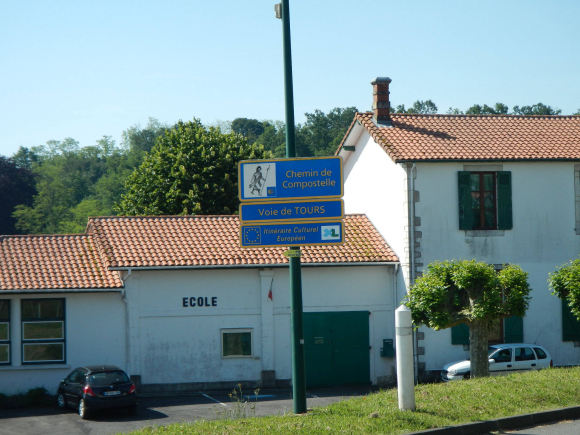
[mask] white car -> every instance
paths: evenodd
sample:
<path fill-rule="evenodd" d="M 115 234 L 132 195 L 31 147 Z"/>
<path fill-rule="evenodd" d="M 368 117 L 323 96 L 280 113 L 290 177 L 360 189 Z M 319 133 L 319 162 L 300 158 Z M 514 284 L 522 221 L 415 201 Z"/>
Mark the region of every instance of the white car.
<path fill-rule="evenodd" d="M 499 375 L 518 371 L 533 370 L 539 370 L 544 368 L 553 367 L 553 362 L 549 353 L 541 346 L 533 344 L 523 344 L 501 344 L 489 346 L 489 367 L 490 375 Z M 443 381 L 448 381 L 466 379 L 470 378 L 470 362 L 468 358 L 467 360 L 453 362 L 444 366 L 441 375 Z"/>

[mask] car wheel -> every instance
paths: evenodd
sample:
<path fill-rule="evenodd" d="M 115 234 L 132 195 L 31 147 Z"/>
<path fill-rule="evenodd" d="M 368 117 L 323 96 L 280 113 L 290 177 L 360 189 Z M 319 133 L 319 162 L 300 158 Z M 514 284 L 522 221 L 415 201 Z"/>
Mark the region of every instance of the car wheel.
<path fill-rule="evenodd" d="M 64 395 L 64 393 L 60 392 L 57 396 L 57 404 L 59 408 L 64 409 L 68 406 L 67 405 L 66 399 Z"/>
<path fill-rule="evenodd" d="M 82 398 L 79 402 L 78 410 L 79 416 L 83 419 L 87 419 L 89 413 L 86 407 L 85 401 Z"/>
<path fill-rule="evenodd" d="M 470 372 L 468 372 L 464 374 L 463 379 L 465 380 L 469 380 L 470 378 Z"/>

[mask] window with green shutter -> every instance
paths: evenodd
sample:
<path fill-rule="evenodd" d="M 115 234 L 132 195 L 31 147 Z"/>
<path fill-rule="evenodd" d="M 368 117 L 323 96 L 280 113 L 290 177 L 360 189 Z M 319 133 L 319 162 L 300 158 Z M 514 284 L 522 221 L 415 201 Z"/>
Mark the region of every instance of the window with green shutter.
<path fill-rule="evenodd" d="M 483 171 L 479 172 L 459 171 L 458 176 L 459 210 L 459 230 L 503 230 L 512 228 L 511 179 L 511 171 Z"/>
<path fill-rule="evenodd" d="M 569 306 L 567 301 L 562 300 L 562 323 L 563 341 L 580 341 L 580 323 L 576 317 L 572 313 Z"/>

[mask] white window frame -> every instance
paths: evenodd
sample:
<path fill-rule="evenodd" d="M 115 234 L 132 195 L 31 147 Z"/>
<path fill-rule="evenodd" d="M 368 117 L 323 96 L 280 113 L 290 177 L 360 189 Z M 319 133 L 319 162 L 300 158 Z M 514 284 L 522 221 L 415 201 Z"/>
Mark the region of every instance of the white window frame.
<path fill-rule="evenodd" d="M 48 300 L 53 298 L 28 298 L 26 299 L 21 299 L 21 320 L 21 356 L 22 364 L 30 365 L 39 364 L 59 364 L 66 363 L 66 334 L 65 330 L 66 326 L 66 298 L 54 298 L 62 301 L 62 318 L 24 318 L 22 315 L 22 304 L 26 301 Z M 34 323 L 38 324 L 59 323 L 62 325 L 61 331 L 62 331 L 61 337 L 57 338 L 25 338 L 25 326 Z M 27 347 L 36 346 L 46 346 L 51 345 L 60 346 L 62 350 L 62 358 L 54 360 L 50 359 L 36 360 L 27 360 L 25 356 Z"/>
<path fill-rule="evenodd" d="M 253 337 L 253 328 L 220 328 L 220 351 L 222 359 L 243 358 L 249 358 L 249 359 L 253 358 L 253 346 L 254 342 Z M 250 355 L 224 355 L 224 334 L 235 334 L 237 333 L 250 333 Z"/>

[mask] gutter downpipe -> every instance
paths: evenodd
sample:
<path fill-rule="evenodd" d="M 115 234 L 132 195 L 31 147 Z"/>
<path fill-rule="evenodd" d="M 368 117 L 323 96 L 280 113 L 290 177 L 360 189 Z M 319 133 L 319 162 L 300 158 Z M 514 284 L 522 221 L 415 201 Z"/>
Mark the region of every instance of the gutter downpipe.
<path fill-rule="evenodd" d="M 129 302 L 127 298 L 126 289 L 123 289 L 122 294 L 122 300 L 125 305 L 125 313 L 126 343 L 126 369 L 130 374 L 130 341 L 129 318 Z M 129 268 L 126 276 L 123 281 L 124 283 L 128 279 L 131 274 L 132 270 L 133 269 Z"/>
<path fill-rule="evenodd" d="M 415 283 L 415 259 L 414 252 L 415 238 L 414 229 L 415 207 L 414 194 L 415 188 L 415 184 L 414 180 L 415 178 L 416 164 L 413 162 L 408 178 L 409 212 L 409 260 L 410 264 L 409 271 L 409 288 Z M 413 337 L 414 369 L 415 383 L 418 383 L 418 369 L 419 361 L 417 348 L 418 344 L 417 335 L 414 327 L 412 331 Z"/>

